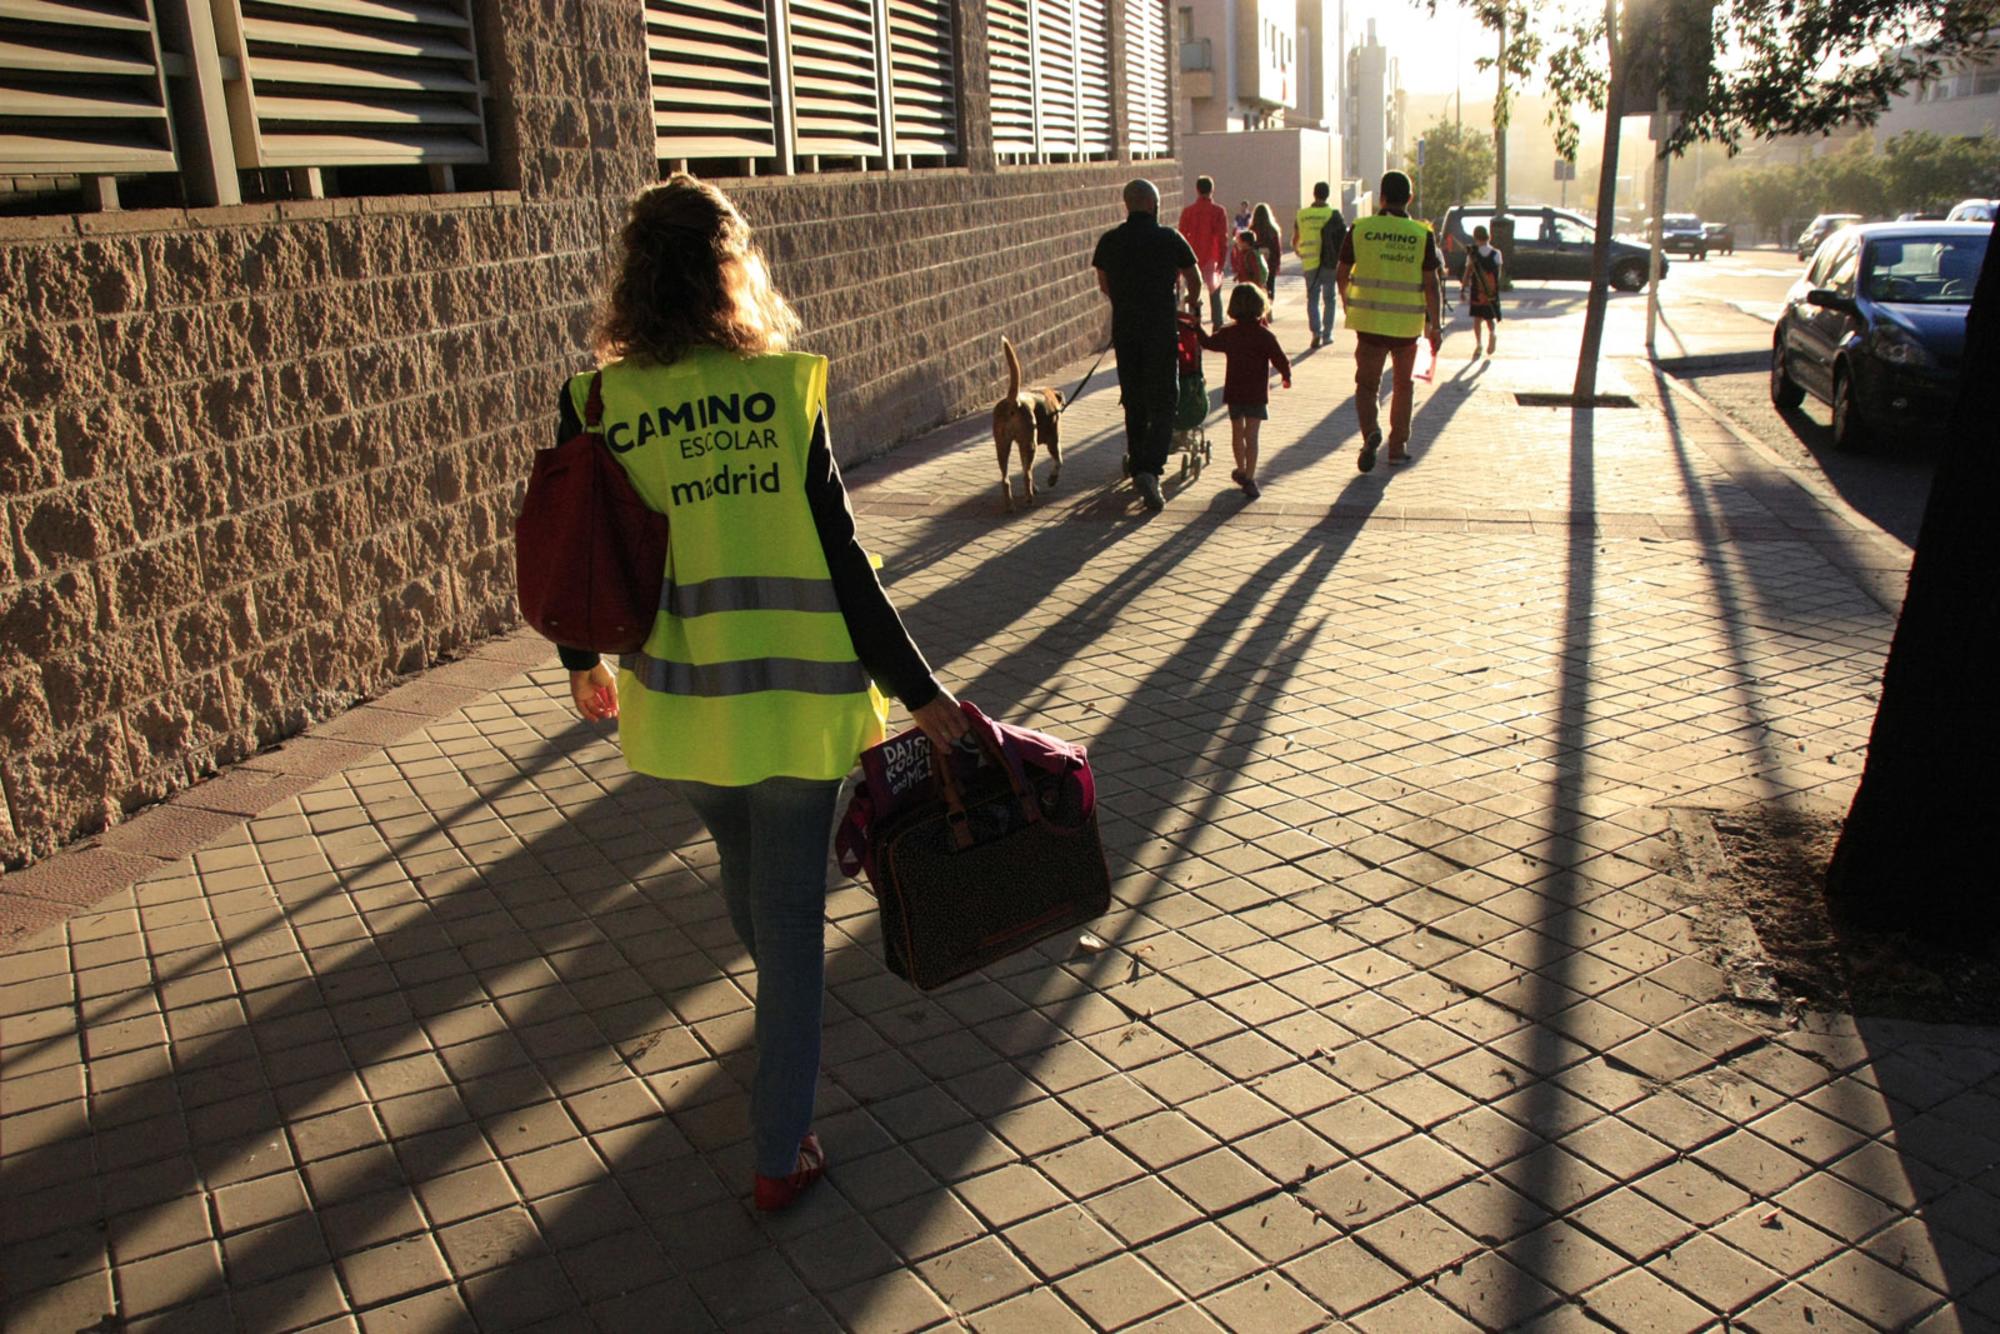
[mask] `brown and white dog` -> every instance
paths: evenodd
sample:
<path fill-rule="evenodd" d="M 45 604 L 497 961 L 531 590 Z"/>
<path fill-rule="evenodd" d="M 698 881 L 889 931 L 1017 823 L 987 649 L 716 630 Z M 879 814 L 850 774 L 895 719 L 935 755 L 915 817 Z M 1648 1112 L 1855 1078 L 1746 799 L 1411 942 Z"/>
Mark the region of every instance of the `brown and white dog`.
<path fill-rule="evenodd" d="M 1022 388 L 1022 366 L 1012 342 L 1003 335 L 1002 340 L 1010 377 L 1007 395 L 997 402 L 993 411 L 993 431 L 1005 508 L 1011 512 L 1014 502 L 1010 471 L 1010 451 L 1018 451 L 1025 474 L 1025 498 L 1031 502 L 1035 497 L 1036 486 L 1032 469 L 1036 442 L 1045 446 L 1052 463 L 1045 485 L 1056 486 L 1062 469 L 1060 418 L 1066 402 L 1061 390 L 1048 387 Z"/>

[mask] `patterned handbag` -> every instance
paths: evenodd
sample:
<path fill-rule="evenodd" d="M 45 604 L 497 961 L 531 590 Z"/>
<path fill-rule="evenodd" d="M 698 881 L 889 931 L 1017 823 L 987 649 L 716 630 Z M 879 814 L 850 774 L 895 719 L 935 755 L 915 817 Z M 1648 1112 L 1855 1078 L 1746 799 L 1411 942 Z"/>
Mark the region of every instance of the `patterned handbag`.
<path fill-rule="evenodd" d="M 837 838 L 843 870 L 866 872 L 878 899 L 887 966 L 922 990 L 931 989 L 1101 916 L 1110 905 L 1110 882 L 1097 823 L 1092 779 L 1084 749 L 1037 732 L 992 723 L 969 704 L 965 706 L 977 749 L 938 753 L 919 732 L 905 733 L 864 755 L 864 772 L 902 776 L 903 800 L 890 807 L 890 792 L 874 793 L 864 777 Z"/>

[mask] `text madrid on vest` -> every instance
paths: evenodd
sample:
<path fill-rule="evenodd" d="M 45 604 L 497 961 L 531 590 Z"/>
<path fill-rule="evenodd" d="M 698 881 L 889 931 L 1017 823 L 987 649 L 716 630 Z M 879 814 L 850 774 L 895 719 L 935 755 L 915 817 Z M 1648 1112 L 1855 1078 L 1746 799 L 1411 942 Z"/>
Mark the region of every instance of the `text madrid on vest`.
<path fill-rule="evenodd" d="M 776 401 L 771 394 L 759 391 L 748 394 L 709 395 L 641 411 L 634 423 L 619 421 L 607 426 L 605 444 L 620 454 L 647 446 L 657 439 L 672 437 L 682 459 L 694 460 L 715 452 L 778 449 L 777 431 L 766 425 L 776 413 Z M 670 483 L 670 501 L 676 507 L 722 495 L 775 494 L 781 490 L 781 475 L 776 459 L 763 467 L 721 468 L 711 477 Z"/>

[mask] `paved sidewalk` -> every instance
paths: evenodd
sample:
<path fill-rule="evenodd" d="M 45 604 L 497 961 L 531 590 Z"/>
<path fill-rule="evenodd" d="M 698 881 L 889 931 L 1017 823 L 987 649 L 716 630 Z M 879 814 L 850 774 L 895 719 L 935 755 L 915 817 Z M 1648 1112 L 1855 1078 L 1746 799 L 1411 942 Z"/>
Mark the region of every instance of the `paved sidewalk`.
<path fill-rule="evenodd" d="M 127 833 L 0 886 L 51 921 L 0 958 L 0 1257 L 7 1331 L 385 1329 L 1307 1330 L 1983 1328 L 2000 1322 L 2000 1037 L 1993 1031 L 1811 1016 L 1795 1027 L 1734 1003 L 1696 935 L 1670 838 L 1677 811 L 1764 800 L 1844 803 L 1857 775 L 1906 556 L 1631 362 L 1605 368 L 1637 406 L 1588 414 L 1516 405 L 1514 391 L 1567 388 L 1575 317 L 1529 306 L 1504 325 L 1501 358 L 1469 364 L 1462 325 L 1418 407 L 1413 464 L 1356 474 L 1349 335 L 1299 361 L 1295 391 L 1274 394 L 1260 502 L 1229 487 L 1226 422 L 1213 429 L 1217 464 L 1148 519 L 1118 479 L 1116 386 L 1100 378 L 1069 415 L 1065 482 L 1032 510 L 1003 517 L 982 422 L 947 427 L 848 478 L 914 633 L 961 696 L 1092 745 L 1118 898 L 1095 954 L 1066 940 L 928 997 L 885 974 L 866 892 L 841 882 L 829 898 L 830 995 L 819 1126 L 835 1162 L 825 1187 L 775 1222 L 748 1210 L 745 1094 L 753 980 L 710 885 L 714 850 L 656 786 L 627 774 L 612 739 L 569 716 L 555 664 L 517 635 Z M 144 880 L 63 921 L 61 902 L 138 872 Z M 1292 283 L 1278 330 L 1303 346 Z M 1620 302 L 1612 346 L 1629 346 L 1633 305 Z"/>

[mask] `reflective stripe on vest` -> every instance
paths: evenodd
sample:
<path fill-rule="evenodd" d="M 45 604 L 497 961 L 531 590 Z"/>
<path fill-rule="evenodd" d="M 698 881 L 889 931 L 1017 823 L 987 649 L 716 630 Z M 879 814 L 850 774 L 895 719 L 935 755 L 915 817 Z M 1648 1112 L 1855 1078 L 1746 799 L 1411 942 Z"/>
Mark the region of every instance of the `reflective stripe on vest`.
<path fill-rule="evenodd" d="M 838 780 L 851 769 L 861 749 L 882 739 L 887 708 L 859 660 L 839 604 L 805 487 L 809 445 L 826 403 L 826 362 L 800 353 L 745 357 L 703 347 L 667 367 L 631 360 L 604 367 L 602 387 L 607 440 L 644 500 L 670 517 L 670 554 L 653 631 L 640 652 L 624 656 L 619 675 L 620 739 L 633 770 L 663 778 L 739 787 L 777 777 Z M 587 376 L 572 382 L 572 395 L 587 391 Z"/>
<path fill-rule="evenodd" d="M 1349 328 L 1386 337 L 1413 338 L 1423 334 L 1425 318 L 1423 261 L 1427 252 L 1429 229 L 1419 222 L 1395 215 L 1375 215 L 1358 222 L 1350 234 L 1356 257 L 1346 304 L 1346 323 Z"/>
<path fill-rule="evenodd" d="M 1322 229 L 1331 216 L 1334 209 L 1329 205 L 1312 204 L 1303 207 L 1297 212 L 1295 227 L 1298 239 L 1295 249 L 1303 268 L 1309 269 L 1321 266 Z"/>
<path fill-rule="evenodd" d="M 660 610 L 685 618 L 737 611 L 791 611 L 839 613 L 840 607 L 831 581 L 796 578 L 744 576 L 714 578 L 688 585 L 668 580 L 663 584 Z"/>
<path fill-rule="evenodd" d="M 670 695 L 716 698 L 768 691 L 784 691 L 815 695 L 838 695 L 867 692 L 871 682 L 858 662 L 826 662 L 772 657 L 706 664 L 693 664 L 652 658 L 642 652 L 621 658 L 621 668 L 632 673 L 648 690 Z"/>

